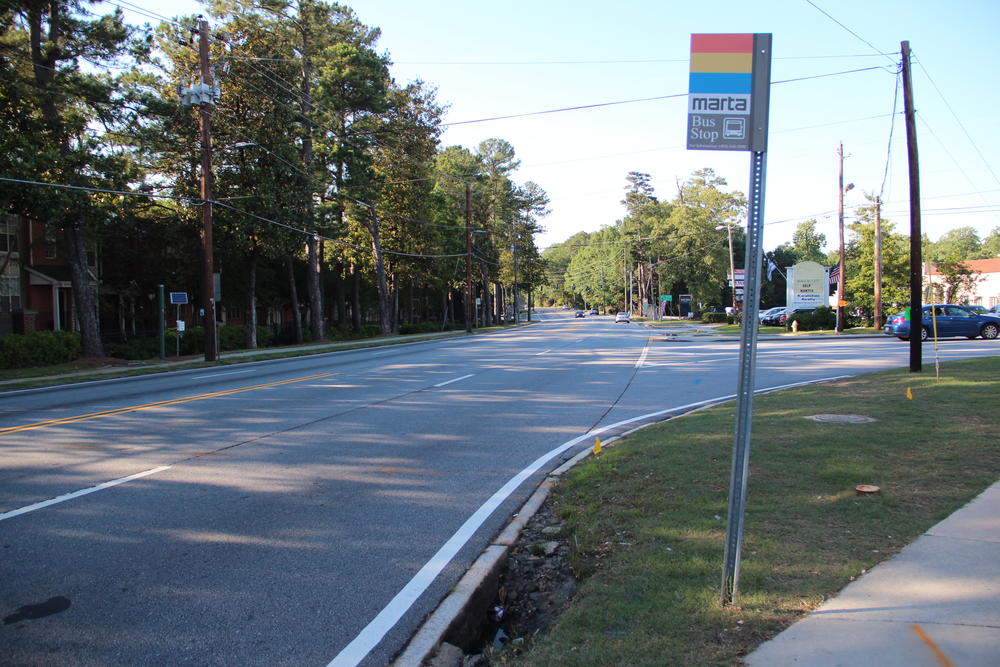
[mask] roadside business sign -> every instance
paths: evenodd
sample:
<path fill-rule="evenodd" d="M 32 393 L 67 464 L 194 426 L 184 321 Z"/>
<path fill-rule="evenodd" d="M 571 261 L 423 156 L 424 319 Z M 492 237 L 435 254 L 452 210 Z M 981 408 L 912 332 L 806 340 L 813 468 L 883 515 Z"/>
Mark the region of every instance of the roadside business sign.
<path fill-rule="evenodd" d="M 691 45 L 687 132 L 687 149 L 745 151 L 764 152 L 767 148 L 769 95 L 771 62 L 771 33 L 750 34 L 691 34 Z"/>
<path fill-rule="evenodd" d="M 185 292 L 169 292 L 169 300 L 171 304 L 178 305 L 183 305 L 188 303 L 188 294 Z"/>

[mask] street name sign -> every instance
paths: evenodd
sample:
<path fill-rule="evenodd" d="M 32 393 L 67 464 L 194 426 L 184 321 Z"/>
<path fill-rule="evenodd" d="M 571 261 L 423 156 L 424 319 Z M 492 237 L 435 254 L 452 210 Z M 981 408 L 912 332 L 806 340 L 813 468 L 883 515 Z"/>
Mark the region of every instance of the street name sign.
<path fill-rule="evenodd" d="M 687 149 L 766 152 L 771 60 L 771 33 L 756 34 L 691 34 L 691 42 L 687 134 Z"/>

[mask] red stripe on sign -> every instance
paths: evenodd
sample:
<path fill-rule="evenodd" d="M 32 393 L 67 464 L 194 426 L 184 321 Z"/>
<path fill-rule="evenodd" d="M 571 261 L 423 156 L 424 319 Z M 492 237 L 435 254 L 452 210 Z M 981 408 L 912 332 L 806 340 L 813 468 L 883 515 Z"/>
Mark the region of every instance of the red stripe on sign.
<path fill-rule="evenodd" d="M 691 34 L 691 53 L 748 53 L 753 52 L 753 46 L 754 34 Z"/>

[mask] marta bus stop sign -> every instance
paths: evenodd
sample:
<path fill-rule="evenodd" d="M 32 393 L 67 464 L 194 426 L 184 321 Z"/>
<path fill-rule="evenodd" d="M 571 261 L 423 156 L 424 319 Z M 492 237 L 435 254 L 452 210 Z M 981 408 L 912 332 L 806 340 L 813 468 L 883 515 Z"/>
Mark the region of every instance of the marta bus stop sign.
<path fill-rule="evenodd" d="M 766 152 L 771 61 L 771 34 L 692 34 L 689 82 L 689 106 L 687 130 L 687 149 Z"/>

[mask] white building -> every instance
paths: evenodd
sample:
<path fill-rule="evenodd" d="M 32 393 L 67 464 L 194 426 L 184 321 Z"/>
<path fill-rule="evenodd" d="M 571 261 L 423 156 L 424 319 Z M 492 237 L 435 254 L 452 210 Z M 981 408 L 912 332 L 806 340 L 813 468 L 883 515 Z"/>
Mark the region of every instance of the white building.
<path fill-rule="evenodd" d="M 963 263 L 973 272 L 976 282 L 974 288 L 970 291 L 964 291 L 956 297 L 955 301 L 963 304 L 984 306 L 988 308 L 1000 303 L 1000 257 L 991 259 L 969 260 Z M 944 284 L 944 277 L 935 266 L 930 265 L 924 277 L 926 286 L 935 285 L 942 285 L 936 291 L 940 294 Z"/>

